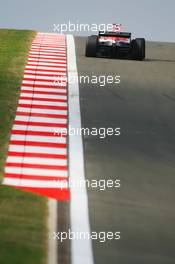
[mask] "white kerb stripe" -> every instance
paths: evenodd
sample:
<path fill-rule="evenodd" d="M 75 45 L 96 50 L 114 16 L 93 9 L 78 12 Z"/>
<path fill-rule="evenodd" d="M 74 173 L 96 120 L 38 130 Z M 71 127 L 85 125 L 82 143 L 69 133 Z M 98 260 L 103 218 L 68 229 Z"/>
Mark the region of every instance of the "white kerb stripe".
<path fill-rule="evenodd" d="M 63 128 L 57 128 L 51 127 L 53 128 L 41 126 L 23 125 L 13 125 L 13 130 L 28 131 L 46 132 L 54 133 L 52 134 L 56 136 L 58 135 L 58 132 L 60 132 L 60 133 L 65 131 L 65 129 Z"/>
<path fill-rule="evenodd" d="M 60 93 L 64 93 L 64 94 L 66 93 L 66 89 L 64 87 L 63 89 L 59 88 L 61 89 L 55 88 L 56 89 L 52 88 L 40 88 L 24 87 L 25 86 L 21 87 L 21 91 L 26 93 L 26 91 L 30 91 L 28 92 L 32 93 L 36 92 L 34 93 L 43 92 L 48 92 L 52 93 L 50 92 Z"/>
<path fill-rule="evenodd" d="M 48 123 L 57 124 L 55 125 L 60 124 L 67 124 L 67 119 L 51 118 L 41 117 L 25 116 L 16 115 L 15 120 L 16 121 L 36 122 Z"/>
<path fill-rule="evenodd" d="M 20 96 L 23 97 L 28 97 L 37 98 L 52 99 L 62 99 L 66 100 L 67 98 L 67 96 L 63 95 L 57 95 L 41 94 L 29 93 L 21 92 Z"/>
<path fill-rule="evenodd" d="M 65 148 L 61 148 L 63 149 L 59 148 L 45 147 L 38 147 L 30 146 L 22 145 L 24 146 L 18 145 L 10 145 L 9 147 L 9 151 L 20 152 L 25 152 L 23 151 L 30 153 L 36 153 L 47 154 L 66 155 L 67 153 L 67 149 Z"/>
<path fill-rule="evenodd" d="M 67 160 L 65 159 L 60 159 L 56 158 L 58 159 L 44 158 L 33 158 L 26 156 L 22 157 L 24 156 L 10 156 L 7 158 L 7 162 L 10 163 L 19 163 L 36 164 L 52 165 L 61 166 L 66 166 L 67 164 Z"/>
<path fill-rule="evenodd" d="M 42 188 L 40 187 L 47 188 L 58 188 L 63 189 L 68 188 L 68 183 L 64 180 L 65 181 L 54 180 L 56 181 L 52 180 L 48 181 L 44 180 L 32 180 L 13 178 L 9 178 L 5 177 L 3 181 L 3 184 L 8 185 L 14 186 L 27 187 L 37 187 Z"/>
<path fill-rule="evenodd" d="M 31 168 L 27 167 L 26 168 L 22 167 L 16 167 L 6 166 L 5 171 L 5 173 L 16 174 L 22 174 L 30 176 L 39 176 L 44 177 L 44 176 L 61 177 L 68 177 L 68 174 L 66 170 L 65 171 L 63 170 L 44 169 Z"/>
<path fill-rule="evenodd" d="M 41 142 L 50 143 L 63 143 L 65 144 L 66 143 L 66 139 L 67 138 L 63 137 L 54 136 L 54 133 L 53 136 L 41 136 L 25 135 L 19 135 L 13 134 L 13 133 L 12 131 L 11 140 L 25 141 L 28 142 L 32 141 L 34 142 L 38 142 L 43 143 Z"/>
<path fill-rule="evenodd" d="M 44 71 L 40 70 L 36 69 L 38 70 L 25 70 L 24 73 L 29 74 L 36 74 L 34 75 L 42 74 L 46 74 L 52 76 L 57 76 L 61 74 L 61 75 L 65 75 L 66 77 L 66 71 L 65 73 L 66 69 L 62 69 L 61 71 L 57 72 Z"/>
<path fill-rule="evenodd" d="M 63 110 L 59 110 L 45 109 L 40 109 L 34 108 L 30 109 L 32 108 L 23 107 L 19 107 L 18 106 L 17 111 L 21 112 L 32 113 L 36 113 L 51 114 L 55 114 L 59 115 L 57 114 L 63 115 L 67 115 L 67 111 Z"/>
<path fill-rule="evenodd" d="M 30 80 L 35 81 L 35 79 L 39 79 L 38 80 L 40 79 L 45 80 L 50 82 L 51 81 L 66 80 L 65 74 L 62 76 L 57 74 L 50 76 L 42 76 L 35 74 L 35 76 L 33 75 L 26 74 L 25 73 L 24 78 L 32 79 Z"/>
<path fill-rule="evenodd" d="M 30 104 L 28 105 L 34 104 L 35 106 L 35 104 L 43 106 L 43 105 L 46 106 L 67 106 L 67 103 L 61 102 L 55 102 L 45 101 L 29 100 L 19 100 L 19 104 L 27 104 L 25 105 Z"/>

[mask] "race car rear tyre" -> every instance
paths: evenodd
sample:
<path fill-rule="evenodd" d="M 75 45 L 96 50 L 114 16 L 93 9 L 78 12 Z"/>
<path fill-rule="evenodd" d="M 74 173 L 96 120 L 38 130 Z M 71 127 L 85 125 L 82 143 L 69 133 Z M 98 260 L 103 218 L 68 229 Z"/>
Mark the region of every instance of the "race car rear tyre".
<path fill-rule="evenodd" d="M 143 60 L 145 57 L 145 39 L 143 38 L 137 38 L 133 40 L 132 41 L 132 59 L 137 60 Z"/>
<path fill-rule="evenodd" d="M 86 43 L 86 51 L 85 53 L 87 57 L 96 57 L 97 50 L 98 40 L 98 36 L 94 35 L 93 36 L 89 36 Z"/>

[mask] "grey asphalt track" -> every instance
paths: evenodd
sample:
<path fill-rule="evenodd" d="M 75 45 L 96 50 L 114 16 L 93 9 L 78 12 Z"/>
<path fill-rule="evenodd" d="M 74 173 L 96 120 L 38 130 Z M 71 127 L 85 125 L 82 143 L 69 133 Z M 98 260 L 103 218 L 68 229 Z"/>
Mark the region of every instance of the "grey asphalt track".
<path fill-rule="evenodd" d="M 99 191 L 92 189 L 88 189 L 91 229 L 98 232 L 105 231 L 121 231 L 121 240 L 110 240 L 104 243 L 93 241 L 95 264 L 175 264 L 175 137 L 175 44 L 147 42 L 147 58 L 144 62 L 134 61 L 114 60 L 91 58 L 84 57 L 85 38 L 77 37 L 76 42 L 78 70 L 79 75 L 121 75 L 121 85 L 112 84 L 104 86 L 80 84 L 80 92 L 82 123 L 83 127 L 121 127 L 121 137 L 111 136 L 103 139 L 93 136 L 84 136 L 86 178 L 90 180 L 95 179 L 121 179 L 121 190 L 113 188 L 105 191 Z"/>

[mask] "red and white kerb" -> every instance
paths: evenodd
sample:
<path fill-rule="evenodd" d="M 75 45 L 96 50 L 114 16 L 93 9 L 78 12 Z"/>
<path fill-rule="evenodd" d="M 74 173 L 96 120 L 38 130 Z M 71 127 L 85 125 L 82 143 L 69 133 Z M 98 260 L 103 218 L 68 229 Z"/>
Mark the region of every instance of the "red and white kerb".
<path fill-rule="evenodd" d="M 24 73 L 24 77 L 22 83 L 20 97 L 18 103 L 16 114 L 12 129 L 7 160 L 5 168 L 5 175 L 3 184 L 60 200 L 69 200 L 68 177 L 68 163 L 67 136 L 58 133 L 54 134 L 54 129 L 63 129 L 67 128 L 68 122 L 68 110 L 67 83 L 66 79 L 67 71 L 66 40 L 64 35 L 52 34 L 38 33 L 32 43 Z M 61 78 L 65 75 L 65 81 L 61 84 L 57 82 Z M 57 81 L 55 84 L 55 77 Z"/>

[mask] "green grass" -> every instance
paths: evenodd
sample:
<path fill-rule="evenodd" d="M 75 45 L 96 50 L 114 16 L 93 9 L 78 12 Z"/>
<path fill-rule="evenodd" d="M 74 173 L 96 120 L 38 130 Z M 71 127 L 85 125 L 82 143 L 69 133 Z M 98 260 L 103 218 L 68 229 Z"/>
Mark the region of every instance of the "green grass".
<path fill-rule="evenodd" d="M 46 226 L 47 212 L 46 199 L 35 195 L 12 188 L 1 185 L 0 188 L 0 264 L 42 264 L 46 263 L 47 241 L 47 224 Z M 18 99 L 22 77 L 27 58 L 27 54 L 32 40 L 35 35 L 35 32 L 23 30 L 11 30 L 1 29 L 0 32 L 0 180 L 2 179 L 4 171 L 4 166 L 7 154 L 10 132 L 15 115 L 16 107 Z"/>

